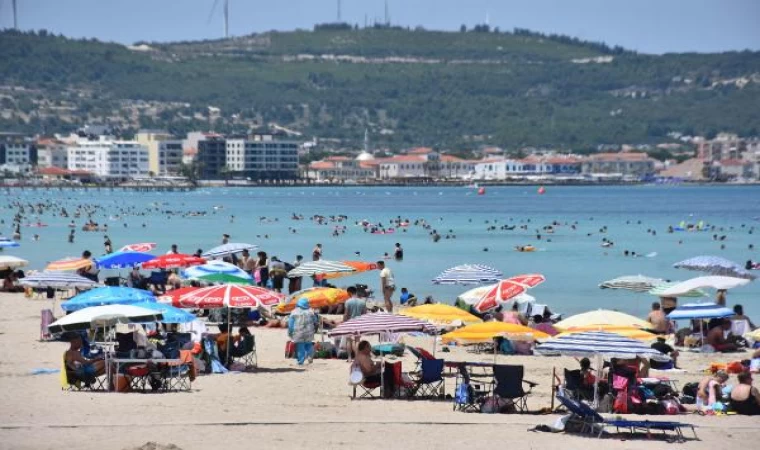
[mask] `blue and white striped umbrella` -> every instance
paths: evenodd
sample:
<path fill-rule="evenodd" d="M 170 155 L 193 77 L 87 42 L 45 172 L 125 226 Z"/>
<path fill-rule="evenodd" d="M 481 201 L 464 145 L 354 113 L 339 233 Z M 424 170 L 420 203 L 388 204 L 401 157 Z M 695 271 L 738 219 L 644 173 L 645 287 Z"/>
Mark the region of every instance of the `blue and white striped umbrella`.
<path fill-rule="evenodd" d="M 215 258 L 219 258 L 230 255 L 240 253 L 244 250 L 252 251 L 258 249 L 258 246 L 252 244 L 242 243 L 228 243 L 215 247 L 201 255 L 204 258 L 208 259 Z"/>
<path fill-rule="evenodd" d="M 28 275 L 24 278 L 19 280 L 19 284 L 26 287 L 37 288 L 51 288 L 58 289 L 75 288 L 84 289 L 94 287 L 98 284 L 95 281 L 67 271 L 42 271 Z"/>
<path fill-rule="evenodd" d="M 554 337 L 536 346 L 535 352 L 544 355 L 561 355 L 579 357 L 587 357 L 598 356 L 606 358 L 632 359 L 636 357 L 651 358 L 662 361 L 668 361 L 669 357 L 650 347 L 645 343 L 613 333 L 601 331 L 587 331 Z"/>
<path fill-rule="evenodd" d="M 346 273 L 355 272 L 356 269 L 343 263 L 338 261 L 319 260 L 317 261 L 309 261 L 304 263 L 288 272 L 288 278 L 305 277 L 337 273 Z"/>
<path fill-rule="evenodd" d="M 115 287 L 107 286 L 90 290 L 75 296 L 60 305 L 63 310 L 68 312 L 75 311 L 94 306 L 115 305 L 126 305 L 144 302 L 156 302 L 155 297 L 151 292 L 143 290 L 126 287 Z"/>
<path fill-rule="evenodd" d="M 234 265 L 223 261 L 211 261 L 205 264 L 188 268 L 182 271 L 183 277 L 191 279 L 198 279 L 205 276 L 222 274 L 232 276 L 246 280 L 251 281 L 252 279 L 251 275 Z"/>
<path fill-rule="evenodd" d="M 471 285 L 491 283 L 495 283 L 499 281 L 504 277 L 502 272 L 498 270 L 488 266 L 477 264 L 465 264 L 450 268 L 444 271 L 431 281 L 435 284 L 446 284 Z"/>
<path fill-rule="evenodd" d="M 733 310 L 713 303 L 695 303 L 679 305 L 677 308 L 667 315 L 668 319 L 673 320 L 706 319 L 730 317 L 734 315 Z"/>
<path fill-rule="evenodd" d="M 742 266 L 730 260 L 717 256 L 697 256 L 674 264 L 674 268 L 682 268 L 690 270 L 701 271 L 716 275 L 742 278 L 752 280 L 757 277 Z"/>

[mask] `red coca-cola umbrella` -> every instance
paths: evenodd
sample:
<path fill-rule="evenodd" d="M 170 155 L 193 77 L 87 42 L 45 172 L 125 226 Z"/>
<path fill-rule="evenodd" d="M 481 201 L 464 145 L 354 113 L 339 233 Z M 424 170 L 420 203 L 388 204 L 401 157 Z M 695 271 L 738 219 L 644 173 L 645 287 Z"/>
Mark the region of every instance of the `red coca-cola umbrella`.
<path fill-rule="evenodd" d="M 193 308 L 206 309 L 226 307 L 233 308 L 246 308 L 271 307 L 279 304 L 285 296 L 281 294 L 262 287 L 231 284 L 226 284 L 202 288 L 182 289 L 169 292 L 159 300 L 164 301 L 170 297 L 172 306 L 183 308 Z"/>
<path fill-rule="evenodd" d="M 156 301 L 160 303 L 170 304 L 174 306 L 175 299 L 179 298 L 179 296 L 183 295 L 195 290 L 202 289 L 199 287 L 187 286 L 165 292 L 164 294 L 156 297 Z"/>
<path fill-rule="evenodd" d="M 118 251 L 125 252 L 129 251 L 136 252 L 149 252 L 154 249 L 158 245 L 155 243 L 137 243 L 133 244 L 126 245 Z"/>
<path fill-rule="evenodd" d="M 540 274 L 524 274 L 508 278 L 500 281 L 479 300 L 475 305 L 476 312 L 485 312 L 498 306 L 499 301 L 506 301 L 523 293 L 527 290 L 540 284 L 545 281 L 545 277 Z"/>
<path fill-rule="evenodd" d="M 206 263 L 206 259 L 186 254 L 166 254 L 145 262 L 140 266 L 144 269 L 168 269 L 183 268 L 202 264 Z"/>

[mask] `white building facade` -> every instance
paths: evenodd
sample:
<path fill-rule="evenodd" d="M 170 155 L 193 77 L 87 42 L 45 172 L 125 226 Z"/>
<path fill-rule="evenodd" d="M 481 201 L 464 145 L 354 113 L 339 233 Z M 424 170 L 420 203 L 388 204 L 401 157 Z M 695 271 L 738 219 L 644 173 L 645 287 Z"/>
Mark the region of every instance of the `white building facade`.
<path fill-rule="evenodd" d="M 526 171 L 523 163 L 517 160 L 507 159 L 496 159 L 492 160 L 485 160 L 474 165 L 474 179 L 479 180 L 504 180 L 510 177 L 525 175 Z"/>
<path fill-rule="evenodd" d="M 68 169 L 73 170 L 90 172 L 100 177 L 115 178 L 147 177 L 150 171 L 149 160 L 149 151 L 147 147 L 133 141 L 113 141 L 102 139 L 97 141 L 83 140 L 79 141 L 74 145 L 68 147 Z"/>

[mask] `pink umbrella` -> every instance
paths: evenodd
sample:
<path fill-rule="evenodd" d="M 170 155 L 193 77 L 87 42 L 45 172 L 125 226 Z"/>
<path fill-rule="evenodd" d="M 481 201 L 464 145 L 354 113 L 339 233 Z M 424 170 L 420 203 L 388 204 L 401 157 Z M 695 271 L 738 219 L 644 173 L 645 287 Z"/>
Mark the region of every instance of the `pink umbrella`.
<path fill-rule="evenodd" d="M 523 293 L 528 289 L 536 286 L 545 281 L 545 277 L 540 274 L 525 274 L 508 278 L 500 281 L 477 302 L 475 306 L 476 311 L 481 313 L 497 307 L 500 301 L 507 301 Z"/>
<path fill-rule="evenodd" d="M 256 308 L 260 306 L 269 307 L 277 305 L 284 299 L 284 295 L 261 287 L 230 284 L 221 285 L 195 289 L 189 291 L 179 292 L 177 296 L 169 292 L 166 296 L 171 295 L 171 306 L 182 308 L 193 308 L 206 309 L 226 307 L 233 308 Z"/>
<path fill-rule="evenodd" d="M 147 253 L 156 248 L 157 244 L 155 243 L 138 243 L 126 245 L 118 251 L 125 252 L 142 252 Z"/>

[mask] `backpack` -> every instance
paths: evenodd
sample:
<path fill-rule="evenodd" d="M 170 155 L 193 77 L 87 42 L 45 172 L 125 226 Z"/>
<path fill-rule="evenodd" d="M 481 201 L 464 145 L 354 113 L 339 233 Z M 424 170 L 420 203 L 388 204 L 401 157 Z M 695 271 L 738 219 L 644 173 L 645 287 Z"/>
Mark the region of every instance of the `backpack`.
<path fill-rule="evenodd" d="M 683 395 L 695 398 L 697 397 L 697 393 L 699 384 L 700 383 L 694 382 L 690 383 L 686 383 L 683 387 L 682 390 Z"/>

